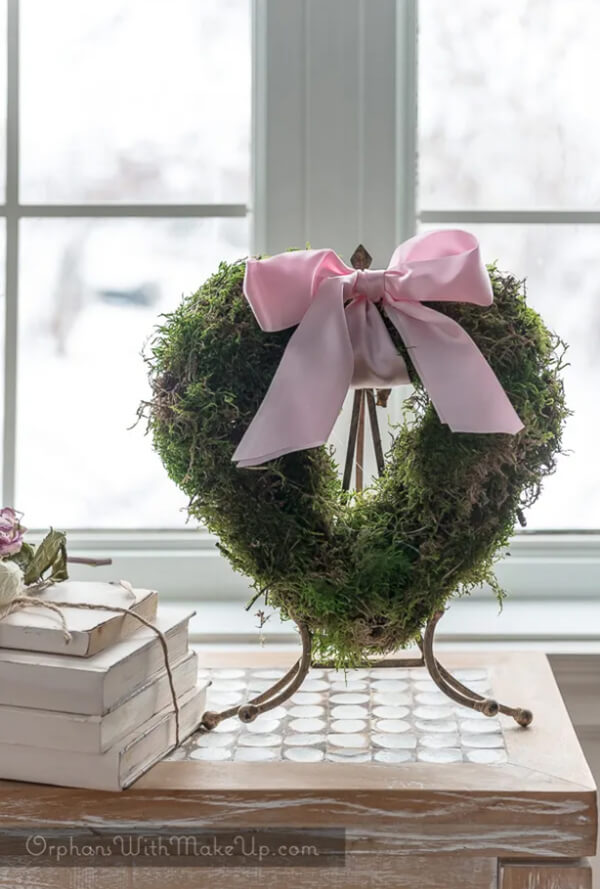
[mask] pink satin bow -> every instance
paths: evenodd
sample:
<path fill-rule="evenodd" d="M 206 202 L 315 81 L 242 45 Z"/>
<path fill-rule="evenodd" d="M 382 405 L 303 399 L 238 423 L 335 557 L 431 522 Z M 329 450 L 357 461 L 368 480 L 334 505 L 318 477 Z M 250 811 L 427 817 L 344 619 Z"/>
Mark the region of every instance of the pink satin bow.
<path fill-rule="evenodd" d="M 389 387 L 410 382 L 406 365 L 392 342 L 376 304 L 380 304 L 387 317 L 397 329 L 441 420 L 455 432 L 517 433 L 523 426 L 501 385 L 473 340 L 457 322 L 422 303 L 426 301 L 455 301 L 487 306 L 493 302 L 492 287 L 474 236 L 462 230 L 442 230 L 416 236 L 397 247 L 386 270 L 357 271 L 347 267 L 332 250 L 311 250 L 285 253 L 263 260 L 248 260 L 243 290 L 263 331 L 277 331 L 296 325 L 265 397 L 232 458 L 242 467 L 258 465 L 287 453 L 323 445 L 329 437 L 349 387 Z"/>

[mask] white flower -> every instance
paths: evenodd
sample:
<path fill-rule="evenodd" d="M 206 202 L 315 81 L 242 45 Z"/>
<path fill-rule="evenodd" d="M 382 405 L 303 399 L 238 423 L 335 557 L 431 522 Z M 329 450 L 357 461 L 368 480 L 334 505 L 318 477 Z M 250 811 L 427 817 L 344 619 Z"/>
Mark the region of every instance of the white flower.
<path fill-rule="evenodd" d="M 0 560 L 0 609 L 4 608 L 10 604 L 13 600 L 24 593 L 23 574 L 20 567 L 14 561 L 4 560 Z"/>

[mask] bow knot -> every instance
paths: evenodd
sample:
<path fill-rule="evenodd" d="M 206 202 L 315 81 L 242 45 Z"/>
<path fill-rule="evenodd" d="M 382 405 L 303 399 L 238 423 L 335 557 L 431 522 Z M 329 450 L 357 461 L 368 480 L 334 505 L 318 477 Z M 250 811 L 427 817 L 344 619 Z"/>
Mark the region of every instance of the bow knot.
<path fill-rule="evenodd" d="M 475 236 L 461 230 L 443 230 L 418 236 L 397 247 L 387 270 L 350 270 L 332 250 L 310 250 L 285 253 L 263 260 L 248 260 L 243 289 L 261 327 L 269 332 L 297 325 L 265 397 L 232 458 L 241 466 L 254 466 L 288 453 L 326 443 L 350 386 L 386 388 L 410 382 L 407 367 L 389 335 L 381 313 L 394 325 L 410 354 L 414 366 L 441 420 L 455 432 L 517 433 L 523 425 L 498 380 L 473 340 L 456 321 L 422 303 L 452 301 L 491 305 L 494 296 Z"/>
<path fill-rule="evenodd" d="M 382 302 L 385 294 L 385 278 L 386 274 L 385 270 L 374 270 L 367 269 L 356 271 L 356 275 L 353 287 L 353 296 L 356 298 L 364 297 L 371 302 L 376 303 Z"/>

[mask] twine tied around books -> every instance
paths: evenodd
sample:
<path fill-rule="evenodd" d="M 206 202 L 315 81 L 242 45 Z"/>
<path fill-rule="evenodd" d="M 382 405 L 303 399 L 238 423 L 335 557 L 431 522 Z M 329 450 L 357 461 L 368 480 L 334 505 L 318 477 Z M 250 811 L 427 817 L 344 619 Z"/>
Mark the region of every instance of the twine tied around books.
<path fill-rule="evenodd" d="M 164 657 L 165 668 L 168 679 L 175 717 L 175 744 L 179 747 L 180 739 L 180 714 L 172 669 L 170 665 L 167 640 L 163 631 L 150 621 L 132 609 L 120 606 L 85 603 L 80 603 L 53 601 L 47 601 L 35 595 L 52 585 L 52 581 L 42 581 L 29 587 L 32 593 L 23 595 L 23 588 L 16 585 L 11 593 L 5 593 L 0 604 L 0 621 L 17 610 L 32 606 L 40 606 L 56 614 L 59 619 L 65 641 L 69 642 L 72 636 L 68 629 L 64 615 L 61 609 L 70 608 L 116 612 L 125 615 L 130 615 L 155 633 L 160 643 Z M 120 585 L 133 596 L 133 588 L 127 581 L 120 581 Z"/>

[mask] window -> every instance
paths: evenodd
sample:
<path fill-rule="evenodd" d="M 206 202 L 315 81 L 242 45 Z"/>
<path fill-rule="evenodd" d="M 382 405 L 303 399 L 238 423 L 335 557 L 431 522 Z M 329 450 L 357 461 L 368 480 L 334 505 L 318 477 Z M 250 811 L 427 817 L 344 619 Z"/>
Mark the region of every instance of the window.
<path fill-rule="evenodd" d="M 9 28 L 1 47 L 8 55 L 7 112 L 6 201 L 2 211 L 6 222 L 6 305 L 4 403 L 3 501 L 21 505 L 30 526 L 60 525 L 70 528 L 184 527 L 184 499 L 167 478 L 141 427 L 133 430 L 137 405 L 147 390 L 141 350 L 160 314 L 173 309 L 183 294 L 199 286 L 222 258 L 238 258 L 249 251 L 248 205 L 250 174 L 250 0 L 105 0 L 101 4 L 69 0 L 9 0 L 2 11 Z"/>
<path fill-rule="evenodd" d="M 80 531 L 70 536 L 76 548 L 112 554 L 122 575 L 187 597 L 246 596 L 247 586 L 217 554 L 210 535 L 184 530 L 183 498 L 168 480 L 141 429 L 127 431 L 146 386 L 140 350 L 157 317 L 203 281 L 219 261 L 255 251 L 277 252 L 296 245 L 330 246 L 346 258 L 363 241 L 378 267 L 386 265 L 396 244 L 423 228 L 462 225 L 478 234 L 486 258 L 528 279 L 529 300 L 571 345 L 566 382 L 572 417 L 565 442 L 574 454 L 564 459 L 529 518 L 530 534 L 519 534 L 498 575 L 512 590 L 539 596 L 564 590 L 594 596 L 599 557 L 600 472 L 594 455 L 595 391 L 600 383 L 597 349 L 600 224 L 598 154 L 600 131 L 593 90 L 598 78 L 599 11 L 594 0 L 460 0 L 253 0 L 140 0 L 112 0 L 90 5 L 71 0 L 7 0 L 8 84 L 5 220 L 6 294 L 3 500 L 26 508 L 31 526 L 54 522 Z M 394 392 L 388 419 L 397 419 L 403 392 Z M 344 417 L 333 434 L 337 447 L 345 445 Z"/>

